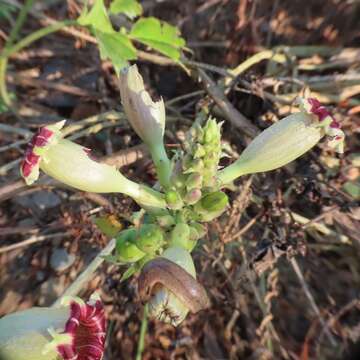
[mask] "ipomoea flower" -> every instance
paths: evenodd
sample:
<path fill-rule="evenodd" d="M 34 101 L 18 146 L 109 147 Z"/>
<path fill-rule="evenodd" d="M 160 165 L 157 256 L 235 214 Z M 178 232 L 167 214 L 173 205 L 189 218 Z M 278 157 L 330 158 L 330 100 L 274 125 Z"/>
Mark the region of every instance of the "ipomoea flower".
<path fill-rule="evenodd" d="M 103 355 L 106 331 L 106 323 L 103 306 L 98 297 L 94 296 L 86 303 L 78 298 L 67 299 L 63 306 L 47 308 L 37 307 L 7 315 L 0 319 L 0 360 L 101 360 Z"/>
<path fill-rule="evenodd" d="M 152 100 L 150 95 L 145 89 L 143 79 L 138 71 L 137 66 L 133 65 L 122 72 L 120 76 L 120 93 L 124 110 L 133 129 L 149 148 L 156 167 L 160 182 L 164 187 L 169 187 L 170 169 L 170 162 L 166 153 L 163 141 L 165 126 L 165 106 L 162 99 L 156 102 Z"/>
<path fill-rule="evenodd" d="M 34 136 L 28 146 L 20 170 L 23 177 L 28 185 L 32 184 L 39 176 L 39 168 L 47 174 L 65 184 L 83 191 L 99 193 L 120 192 L 130 196 L 141 205 L 160 207 L 165 207 L 165 202 L 160 194 L 151 189 L 131 181 L 122 175 L 115 167 L 98 162 L 91 157 L 90 150 L 69 140 L 63 138 L 61 130 L 66 121 L 61 121 L 54 124 L 41 128 Z"/>
<path fill-rule="evenodd" d="M 319 101 L 313 98 L 301 98 L 299 101 L 301 111 L 290 115 L 269 127 L 256 137 L 242 153 L 237 161 L 232 164 L 218 173 L 218 179 L 221 184 L 226 184 L 243 175 L 247 174 L 270 171 L 285 165 L 299 157 L 316 145 L 324 135 L 329 136 L 329 145 L 335 148 L 336 151 L 342 153 L 344 145 L 344 134 L 339 124 Z"/>

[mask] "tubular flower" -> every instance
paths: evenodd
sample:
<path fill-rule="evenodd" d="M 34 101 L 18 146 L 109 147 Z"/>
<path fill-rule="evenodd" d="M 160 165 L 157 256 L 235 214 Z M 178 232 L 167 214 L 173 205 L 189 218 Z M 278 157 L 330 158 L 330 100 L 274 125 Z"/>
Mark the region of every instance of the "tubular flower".
<path fill-rule="evenodd" d="M 64 138 L 61 130 L 65 123 L 65 120 L 51 125 L 41 128 L 34 136 L 28 146 L 20 170 L 21 174 L 29 186 L 39 178 L 39 169 L 41 169 L 47 174 L 65 184 L 83 191 L 100 193 L 119 192 L 126 194 L 130 196 L 141 205 L 160 207 L 165 207 L 165 202 L 160 194 L 144 186 L 138 184 L 129 180 L 120 173 L 115 167 L 95 161 L 91 156 L 90 149 L 86 148 Z"/>
<path fill-rule="evenodd" d="M 120 76 L 120 91 L 122 103 L 129 122 L 137 134 L 144 142 L 148 146 L 155 164 L 160 183 L 165 187 L 169 187 L 170 169 L 171 165 L 166 153 L 163 140 L 165 125 L 165 105 L 162 99 L 156 102 L 152 100 L 149 94 L 145 89 L 143 78 L 138 71 L 137 66 L 133 65 L 123 71 Z"/>
<path fill-rule="evenodd" d="M 0 359 L 9 360 L 56 360 L 60 359 L 67 360 L 101 360 L 104 350 L 106 323 L 103 306 L 98 298 L 92 297 L 87 304 L 78 298 L 73 298 L 59 308 L 33 308 L 8 315 L 0 319 Z"/>
<path fill-rule="evenodd" d="M 304 98 L 299 99 L 300 107 L 300 112 L 290 115 L 267 128 L 254 139 L 241 154 L 238 160 L 226 168 L 219 172 L 218 177 L 219 183 L 223 185 L 228 183 L 243 175 L 248 174 L 269 171 L 285 165 L 299 157 L 316 145 L 324 135 L 330 136 L 329 145 L 335 148 L 336 151 L 343 152 L 344 134 L 341 130 L 339 124 L 319 102 L 319 101 L 313 98 Z"/>

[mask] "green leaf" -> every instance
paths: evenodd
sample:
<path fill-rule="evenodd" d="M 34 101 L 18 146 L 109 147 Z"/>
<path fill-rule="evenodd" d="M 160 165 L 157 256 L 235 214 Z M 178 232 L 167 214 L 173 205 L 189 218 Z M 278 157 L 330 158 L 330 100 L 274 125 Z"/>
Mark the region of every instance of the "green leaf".
<path fill-rule="evenodd" d="M 181 48 L 185 46 L 185 40 L 179 36 L 179 32 L 177 28 L 165 22 L 161 22 L 157 19 L 153 17 L 141 18 L 134 24 L 130 33 L 130 36 L 142 43 L 149 46 L 174 60 L 179 60 Z"/>
<path fill-rule="evenodd" d="M 104 33 L 110 33 L 114 32 L 114 31 L 105 6 L 103 0 L 96 0 L 90 12 L 86 6 L 77 21 L 81 26 L 92 26 L 93 29 L 98 30 Z"/>
<path fill-rule="evenodd" d="M 95 35 L 97 39 L 99 45 L 100 55 L 102 59 L 110 59 L 112 62 L 116 72 L 119 73 L 121 69 L 127 66 L 127 60 L 132 60 L 137 58 L 136 50 L 131 42 L 127 36 L 118 32 L 109 33 L 105 33 L 100 31 L 95 30 Z"/>
<path fill-rule="evenodd" d="M 142 6 L 135 0 L 113 0 L 110 6 L 110 12 L 114 14 L 124 13 L 125 15 L 131 19 L 132 19 L 142 14 Z"/>

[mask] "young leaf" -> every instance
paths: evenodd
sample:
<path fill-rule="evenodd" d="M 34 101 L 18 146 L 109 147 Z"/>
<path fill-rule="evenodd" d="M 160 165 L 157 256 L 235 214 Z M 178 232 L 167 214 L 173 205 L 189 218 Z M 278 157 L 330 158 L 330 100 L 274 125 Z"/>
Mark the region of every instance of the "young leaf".
<path fill-rule="evenodd" d="M 92 26 L 94 30 L 98 30 L 104 33 L 110 33 L 114 31 L 107 13 L 106 7 L 105 6 L 103 0 L 95 0 L 94 4 L 90 11 L 85 7 L 81 15 L 77 20 L 78 23 L 83 26 Z"/>
<path fill-rule="evenodd" d="M 146 45 L 147 45 L 174 60 L 179 60 L 181 48 L 185 46 L 185 40 L 177 34 L 179 33 L 177 28 L 165 22 L 160 23 L 160 21 L 152 16 L 148 18 L 141 18 L 134 24 L 130 33 L 130 36 Z"/>
<path fill-rule="evenodd" d="M 116 72 L 119 73 L 121 69 L 127 66 L 127 60 L 137 59 L 136 50 L 127 36 L 124 35 L 119 32 L 106 33 L 99 31 L 95 30 L 95 35 L 97 39 L 99 45 L 100 55 L 102 59 L 110 59 L 112 62 Z"/>
<path fill-rule="evenodd" d="M 128 17 L 132 19 L 142 14 L 142 7 L 137 0 L 113 0 L 110 6 L 110 11 L 112 14 L 116 14 L 123 13 Z"/>

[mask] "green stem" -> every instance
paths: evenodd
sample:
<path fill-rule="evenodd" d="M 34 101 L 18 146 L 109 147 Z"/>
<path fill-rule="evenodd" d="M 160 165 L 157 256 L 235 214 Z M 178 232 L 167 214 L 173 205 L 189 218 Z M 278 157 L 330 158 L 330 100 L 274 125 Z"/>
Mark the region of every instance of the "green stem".
<path fill-rule="evenodd" d="M 30 34 L 14 45 L 7 49 L 5 49 L 0 58 L 1 60 L 9 57 L 15 53 L 28 46 L 32 43 L 38 40 L 43 37 L 59 30 L 67 26 L 77 24 L 77 20 L 64 20 L 38 30 Z"/>
<path fill-rule="evenodd" d="M 236 179 L 248 173 L 245 167 L 242 168 L 241 164 L 238 159 L 237 161 L 225 168 L 217 174 L 217 178 L 221 187 L 221 185 L 225 185 L 230 183 Z"/>
<path fill-rule="evenodd" d="M 6 49 L 10 47 L 16 39 L 26 19 L 27 14 L 33 4 L 34 0 L 27 0 L 23 7 L 22 7 L 18 16 L 15 24 L 11 31 L 7 41 L 4 48 Z M 0 60 L 0 95 L 4 103 L 8 108 L 11 104 L 11 100 L 7 90 L 6 81 L 6 73 L 8 60 L 5 58 Z"/>
<path fill-rule="evenodd" d="M 148 305 L 147 303 L 144 307 L 143 316 L 140 332 L 138 345 L 137 349 L 136 360 L 141 360 L 142 358 L 142 354 L 144 350 L 145 344 L 145 336 L 147 332 L 148 320 Z"/>
<path fill-rule="evenodd" d="M 151 155 L 155 165 L 156 170 L 160 184 L 165 188 L 163 189 L 168 189 L 170 186 L 171 164 L 171 163 L 168 157 L 163 143 L 159 144 L 157 144 L 157 145 L 150 148 Z"/>
<path fill-rule="evenodd" d="M 16 22 L 14 26 L 11 31 L 6 44 L 6 47 L 10 47 L 17 37 L 26 19 L 28 11 L 29 11 L 33 4 L 35 0 L 27 0 L 23 6 L 22 6 L 19 14 L 16 20 Z"/>
<path fill-rule="evenodd" d="M 9 57 L 19 51 L 33 42 L 47 35 L 57 31 L 64 27 L 78 23 L 74 20 L 66 20 L 49 26 L 41 29 L 30 34 L 14 45 L 11 43 L 16 39 L 17 35 L 20 30 L 22 25 L 26 18 L 26 15 L 32 4 L 34 0 L 29 0 L 24 6 L 21 11 L 18 18 L 13 30 L 11 32 L 8 42 L 0 56 L 0 95 L 4 103 L 9 107 L 11 104 L 11 100 L 7 90 L 6 83 L 6 72 L 8 60 Z"/>

